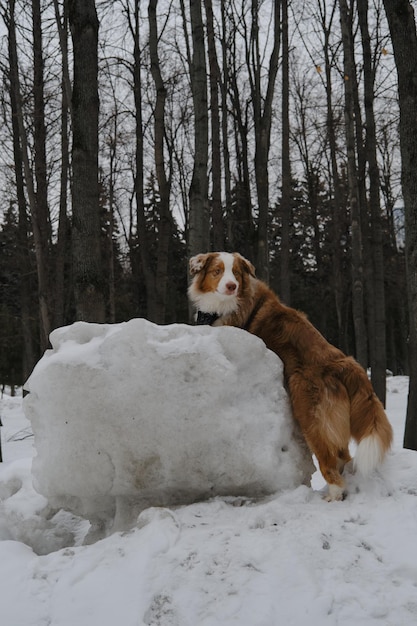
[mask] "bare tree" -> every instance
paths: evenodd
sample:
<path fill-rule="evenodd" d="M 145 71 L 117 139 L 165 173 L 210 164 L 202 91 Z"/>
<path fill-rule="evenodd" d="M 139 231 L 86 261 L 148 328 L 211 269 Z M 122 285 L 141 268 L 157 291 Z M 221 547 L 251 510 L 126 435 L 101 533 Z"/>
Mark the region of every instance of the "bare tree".
<path fill-rule="evenodd" d="M 37 354 L 30 321 L 33 314 L 31 310 L 32 306 L 31 297 L 31 275 L 32 271 L 30 259 L 29 231 L 30 229 L 26 201 L 23 168 L 23 160 L 18 118 L 18 105 L 17 100 L 19 96 L 13 82 L 16 78 L 17 65 L 14 16 L 14 5 L 11 5 L 10 14 L 2 14 L 8 27 L 9 61 L 9 74 L 10 96 L 12 119 L 12 129 L 14 168 L 16 183 L 16 196 L 18 207 L 18 234 L 19 266 L 21 277 L 20 292 L 23 347 L 23 365 L 22 369 L 23 381 L 28 378 L 37 360 Z"/>
<path fill-rule="evenodd" d="M 72 192 L 72 215 L 73 270 L 76 311 L 77 319 L 86 321 L 105 322 L 105 291 L 101 245 L 100 213 L 98 177 L 98 124 L 99 104 L 97 79 L 98 73 L 98 32 L 99 26 L 94 0 L 69 0 L 69 19 L 73 43 L 74 75 L 72 98 L 73 127 L 72 167 L 73 171 Z"/>
<path fill-rule="evenodd" d="M 370 341 L 370 353 L 371 377 L 374 389 L 381 401 L 385 404 L 386 390 L 386 327 L 384 273 L 383 240 L 381 217 L 379 169 L 377 159 L 377 142 L 374 109 L 375 79 L 375 70 L 372 63 L 372 56 L 368 23 L 368 0 L 357 0 L 357 9 L 362 42 L 363 58 L 365 126 L 366 130 L 365 149 L 365 156 L 368 163 L 369 191 L 370 259 L 370 302 L 368 308 L 369 321 L 368 330 Z"/>
<path fill-rule="evenodd" d="M 280 0 L 273 0 L 273 43 L 269 61 L 267 82 L 265 94 L 262 93 L 262 65 L 259 32 L 259 1 L 251 0 L 251 27 L 249 40 L 246 44 L 246 56 L 250 87 L 255 129 L 255 173 L 258 203 L 257 256 L 256 263 L 259 276 L 268 281 L 269 273 L 269 257 L 268 234 L 269 210 L 269 186 L 268 163 L 271 137 L 272 115 L 272 108 L 276 77 L 278 70 L 280 39 Z"/>
<path fill-rule="evenodd" d="M 410 378 L 404 444 L 405 448 L 417 450 L 417 178 L 415 174 L 415 164 L 417 160 L 417 38 L 415 16 L 411 3 L 407 0 L 383 0 L 390 30 L 398 76 L 398 90 L 400 110 L 400 133 L 402 172 L 401 178 L 405 212 L 406 260 L 410 332 L 409 348 Z"/>
<path fill-rule="evenodd" d="M 134 195 L 136 207 L 136 237 L 133 233 L 133 219 L 130 220 L 129 235 L 128 240 L 134 284 L 138 290 L 140 283 L 139 264 L 136 260 L 138 247 L 144 280 L 147 291 L 152 289 L 153 281 L 152 267 L 146 231 L 146 224 L 144 202 L 144 136 L 142 106 L 142 79 L 141 75 L 142 65 L 142 54 L 140 38 L 140 0 L 134 0 L 132 13 L 129 2 L 125 3 L 129 29 L 133 40 L 133 62 L 131 67 L 133 88 L 135 129 L 134 186 Z"/>
<path fill-rule="evenodd" d="M 188 249 L 190 255 L 198 253 L 209 249 L 209 229 L 208 188 L 207 172 L 208 168 L 208 112 L 206 55 L 201 5 L 201 0 L 190 0 L 189 4 L 192 36 L 192 56 L 190 60 L 190 73 L 194 110 L 194 162 L 192 178 L 189 191 L 190 208 L 189 215 Z"/>
<path fill-rule="evenodd" d="M 40 118 L 35 126 L 36 130 L 37 157 L 35 161 L 35 166 L 38 176 L 39 198 L 35 186 L 29 152 L 27 134 L 24 122 L 17 50 L 15 14 L 15 0 L 10 0 L 8 11 L 3 8 L 3 15 L 8 31 L 8 39 L 10 78 L 10 89 L 12 94 L 17 122 L 16 131 L 18 131 L 24 175 L 30 210 L 34 240 L 37 271 L 40 319 L 40 340 L 41 352 L 47 348 L 51 328 L 50 305 L 50 290 L 48 266 L 49 246 L 49 215 L 45 203 L 44 172 L 45 162 L 45 155 L 42 145 L 44 141 L 42 124 L 43 113 L 38 111 Z M 38 82 L 37 86 L 36 107 L 42 107 L 41 99 L 42 85 L 39 85 L 39 79 L 42 83 L 41 60 L 39 53 L 39 32 L 36 32 L 36 41 L 37 51 L 34 56 Z M 34 16 L 35 23 L 34 28 L 39 29 L 39 24 Z"/>
<path fill-rule="evenodd" d="M 364 289 L 361 222 L 358 181 L 358 174 L 356 158 L 354 95 L 353 89 L 356 78 L 351 36 L 352 30 L 351 22 L 352 18 L 351 6 L 349 8 L 346 0 L 339 0 L 340 16 L 344 57 L 345 112 L 345 119 L 349 196 L 351 219 L 352 253 L 352 298 L 353 318 L 355 334 L 356 358 L 363 367 L 367 368 L 367 338 L 365 322 L 363 293 Z"/>
<path fill-rule="evenodd" d="M 288 306 L 291 302 L 291 270 L 290 266 L 291 250 L 290 232 L 291 220 L 291 170 L 290 147 L 290 132 L 289 99 L 290 92 L 289 85 L 289 63 L 288 18 L 288 0 L 281 0 L 282 10 L 282 148 L 281 152 L 282 166 L 282 181 L 281 218 L 281 242 L 280 265 L 280 296 Z"/>
<path fill-rule="evenodd" d="M 158 37 L 156 13 L 157 0 L 150 0 L 148 10 L 150 30 L 149 37 L 151 71 L 156 90 L 156 100 L 154 116 L 154 128 L 155 134 L 154 145 L 155 165 L 159 194 L 159 219 L 156 270 L 152 288 L 154 308 L 148 313 L 153 321 L 160 323 L 165 323 L 166 298 L 168 275 L 168 259 L 170 243 L 172 232 L 172 221 L 169 204 L 170 196 L 170 180 L 165 171 L 164 144 L 165 130 L 165 113 L 166 89 L 162 76 L 158 52 Z M 152 302 L 148 291 L 148 303 Z"/>
<path fill-rule="evenodd" d="M 255 260 L 255 227 L 252 210 L 249 158 L 249 116 L 248 106 L 241 103 L 239 87 L 243 79 L 240 73 L 236 38 L 238 31 L 234 15 L 231 11 L 226 15 L 225 7 L 223 3 L 222 8 L 223 32 L 223 55 L 225 66 L 223 71 L 224 79 L 224 88 L 230 91 L 231 109 L 230 113 L 233 123 L 233 136 L 235 148 L 236 162 L 234 177 L 235 182 L 234 189 L 234 199 L 231 195 L 227 206 L 228 240 L 233 249 L 239 250 L 247 258 Z M 228 129 L 223 129 L 224 137 Z"/>
<path fill-rule="evenodd" d="M 228 131 L 228 125 L 227 104 L 228 100 L 227 95 L 227 91 L 229 87 L 229 83 L 227 57 L 227 47 L 226 43 L 227 33 L 225 0 L 221 0 L 220 4 L 221 20 L 222 34 L 221 39 L 222 61 L 222 75 L 220 80 L 221 96 L 222 122 L 222 146 L 224 173 L 225 198 L 226 214 L 231 205 L 231 182 L 230 155 Z"/>
<path fill-rule="evenodd" d="M 54 304 L 54 327 L 61 326 L 65 323 L 66 298 L 65 279 L 65 272 L 66 258 L 69 230 L 68 205 L 68 193 L 70 158 L 69 117 L 71 110 L 71 88 L 69 76 L 68 55 L 68 0 L 64 0 L 62 16 L 59 9 L 58 0 L 54 0 L 55 16 L 59 38 L 62 63 L 61 86 L 62 97 L 61 102 L 61 165 L 58 227 L 56 249 Z"/>
<path fill-rule="evenodd" d="M 341 240 L 346 209 L 343 202 L 343 196 L 337 156 L 338 149 L 336 135 L 336 124 L 333 100 L 332 62 L 333 56 L 330 44 L 330 36 L 333 29 L 337 2 L 335 0 L 330 8 L 330 13 L 328 17 L 328 8 L 326 0 L 321 0 L 319 4 L 321 23 L 324 37 L 323 48 L 325 63 L 326 118 L 326 126 L 330 158 L 330 165 L 333 187 L 332 243 L 332 278 L 338 324 L 339 338 L 339 346 L 346 351 L 343 317 L 344 285 L 342 266 Z"/>
<path fill-rule="evenodd" d="M 212 0 L 204 0 L 206 15 L 209 70 L 211 125 L 211 167 L 212 189 L 211 207 L 213 238 L 213 245 L 215 250 L 224 250 L 224 227 L 221 197 L 221 164 L 220 128 L 219 97 L 220 71 L 217 59 Z M 227 117 L 227 111 L 223 109 L 222 115 Z"/>
<path fill-rule="evenodd" d="M 343 243 L 346 237 L 347 209 L 343 178 L 346 163 L 340 158 L 342 144 L 338 132 L 342 124 L 341 92 L 337 89 L 338 81 L 334 79 L 334 73 L 339 78 L 338 60 L 340 45 L 336 21 L 338 1 L 319 0 L 315 3 L 304 3 L 303 7 L 307 14 L 304 20 L 314 25 L 312 30 L 318 35 L 314 39 L 318 48 L 313 47 L 309 38 L 310 28 L 305 32 L 299 15 L 293 10 L 293 17 L 301 40 L 312 65 L 315 69 L 315 79 L 322 83 L 325 94 L 325 107 L 320 106 L 320 92 L 313 87 L 315 81 L 311 80 L 311 84 L 307 84 L 305 75 L 300 81 L 296 94 L 301 110 L 302 117 L 309 113 L 310 121 L 302 131 L 301 139 L 307 130 L 310 136 L 317 138 L 310 141 L 314 148 L 313 153 L 317 152 L 316 163 L 323 161 L 320 166 L 323 178 L 327 181 L 330 197 L 331 220 L 328 226 L 331 261 L 330 280 L 331 291 L 334 299 L 337 325 L 337 345 L 346 352 L 350 349 L 347 342 L 347 302 L 350 298 L 350 281 L 344 269 L 344 260 L 346 247 Z M 307 148 L 302 148 L 304 163 L 308 152 Z M 323 125 L 327 131 L 324 135 L 320 131 Z M 319 115 L 323 107 L 324 120 Z M 317 136 L 318 130 L 321 136 Z"/>

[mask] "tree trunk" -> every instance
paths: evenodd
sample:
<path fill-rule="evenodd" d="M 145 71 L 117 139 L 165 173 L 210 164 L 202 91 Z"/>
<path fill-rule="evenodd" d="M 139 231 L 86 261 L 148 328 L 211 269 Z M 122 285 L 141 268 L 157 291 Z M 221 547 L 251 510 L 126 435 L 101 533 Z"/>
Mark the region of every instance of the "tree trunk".
<path fill-rule="evenodd" d="M 61 109 L 61 167 L 59 213 L 57 240 L 56 247 L 54 317 L 53 322 L 55 328 L 64 325 L 66 320 L 66 303 L 65 268 L 69 229 L 68 208 L 68 188 L 70 160 L 69 155 L 70 148 L 69 143 L 68 115 L 71 111 L 71 91 L 69 79 L 68 54 L 68 4 L 65 0 L 62 18 L 59 12 L 58 0 L 54 0 L 55 16 L 59 35 L 62 63 L 61 88 L 62 92 Z"/>
<path fill-rule="evenodd" d="M 48 254 L 48 247 L 44 242 L 45 225 L 41 223 L 44 216 L 38 216 L 38 208 L 31 166 L 29 159 L 26 131 L 24 124 L 21 97 L 17 52 L 15 17 L 15 1 L 11 0 L 10 5 L 10 12 L 6 20 L 8 31 L 8 48 L 10 72 L 10 88 L 13 95 L 23 163 L 24 175 L 31 216 L 34 241 L 38 284 L 40 331 L 40 344 L 42 353 L 47 347 L 51 328 L 49 304 L 49 279 L 47 258 Z"/>
<path fill-rule="evenodd" d="M 258 0 L 252 0 L 251 16 L 252 22 L 250 41 L 246 52 L 252 98 L 255 132 L 255 174 L 258 202 L 258 220 L 256 262 L 258 276 L 267 282 L 269 278 L 269 253 L 268 234 L 269 212 L 269 187 L 268 164 L 272 119 L 272 106 L 275 83 L 278 67 L 280 39 L 280 0 L 274 0 L 274 13 L 273 48 L 270 56 L 266 94 L 263 96 L 261 90 L 261 63 L 259 33 L 259 11 Z"/>
<path fill-rule="evenodd" d="M 72 99 L 73 128 L 72 167 L 73 171 L 72 200 L 73 221 L 72 228 L 74 293 L 77 319 L 92 322 L 104 322 L 106 317 L 105 308 L 105 288 L 102 256 L 98 175 L 98 117 L 99 109 L 98 86 L 98 21 L 94 0 L 69 0 L 69 19 L 73 43 L 74 75 Z"/>
<path fill-rule="evenodd" d="M 21 149 L 15 90 L 11 88 L 10 93 L 12 121 L 14 168 L 16 183 L 16 195 L 18 207 L 18 235 L 19 267 L 21 275 L 20 286 L 21 319 L 23 344 L 22 365 L 22 377 L 24 381 L 28 378 L 38 358 L 34 345 L 31 321 L 33 317 L 31 280 L 32 270 L 30 259 L 30 247 L 28 235 L 29 225 L 25 196 L 22 153 Z"/>
<path fill-rule="evenodd" d="M 281 0 L 282 8 L 282 149 L 281 153 L 282 165 L 282 188 L 281 211 L 281 243 L 280 266 L 280 296 L 285 304 L 291 305 L 291 269 L 290 265 L 291 251 L 291 237 L 290 233 L 291 219 L 291 175 L 290 152 L 290 131 L 289 108 L 289 54 L 288 31 L 288 0 Z"/>
<path fill-rule="evenodd" d="M 326 117 L 326 124 L 329 146 L 332 182 L 334 198 L 332 206 L 332 276 L 338 327 L 338 345 L 342 350 L 347 351 L 347 346 L 345 340 L 343 306 L 345 295 L 344 281 L 342 273 L 342 248 L 341 241 L 345 216 L 345 211 L 337 160 L 337 154 L 338 150 L 336 138 L 331 71 L 332 65 L 330 51 L 330 36 L 335 12 L 336 2 L 333 6 L 328 26 L 325 22 L 325 15 L 322 16 L 324 35 L 324 42 L 323 49 L 325 61 Z"/>
<path fill-rule="evenodd" d="M 151 70 L 156 90 L 156 102 L 154 112 L 154 130 L 155 134 L 154 143 L 155 166 L 159 195 L 159 215 L 156 272 L 154 283 L 154 309 L 149 319 L 157 323 L 165 323 L 169 249 L 172 232 L 172 224 L 169 207 L 170 191 L 170 184 L 165 171 L 164 147 L 165 125 L 165 112 L 166 90 L 162 77 L 158 54 L 158 38 L 156 14 L 157 0 L 150 0 L 148 9 L 149 23 L 149 38 Z"/>
<path fill-rule="evenodd" d="M 105 269 L 107 273 L 108 293 L 108 319 L 110 323 L 116 323 L 116 307 L 115 284 L 115 254 L 113 237 L 115 229 L 115 221 L 114 217 L 115 207 L 115 174 L 118 140 L 118 111 L 116 101 L 113 116 L 113 131 L 109 143 L 109 172 L 108 197 L 109 211 L 107 229 L 107 243 L 108 247 L 105 262 L 106 264 Z"/>
<path fill-rule="evenodd" d="M 381 219 L 379 170 L 377 160 L 377 146 L 374 110 L 374 72 L 372 68 L 372 62 L 370 40 L 368 25 L 368 0 L 358 0 L 358 16 L 362 39 L 363 55 L 365 119 L 366 125 L 366 158 L 368 163 L 369 183 L 370 231 L 370 246 L 372 290 L 373 299 L 372 306 L 372 326 L 369 330 L 370 349 L 371 379 L 375 392 L 384 405 L 386 397 L 386 338 L 385 301 L 384 272 L 383 237 Z"/>
<path fill-rule="evenodd" d="M 238 250 L 247 258 L 255 261 L 255 249 L 254 245 L 255 231 L 252 209 L 250 182 L 248 147 L 248 121 L 242 110 L 239 94 L 239 78 L 237 68 L 237 60 L 235 40 L 231 36 L 230 65 L 229 71 L 230 87 L 230 94 L 232 105 L 234 128 L 234 136 L 237 165 L 237 179 L 235 185 L 235 202 L 232 208 L 232 200 L 229 208 L 228 223 L 228 239 L 234 250 Z"/>
<path fill-rule="evenodd" d="M 207 179 L 208 161 L 208 114 L 206 57 L 201 6 L 201 0 L 189 0 L 193 48 L 190 71 L 194 113 L 194 161 L 192 178 L 189 193 L 190 206 L 189 217 L 188 248 L 189 256 L 209 250 L 210 242 L 209 232 L 210 228 L 208 204 L 208 183 Z"/>
<path fill-rule="evenodd" d="M 210 93 L 211 129 L 211 167 L 212 189 L 211 212 L 212 216 L 213 246 L 215 250 L 224 250 L 224 227 L 221 197 L 221 158 L 220 135 L 219 94 L 220 72 L 217 59 L 214 30 L 214 25 L 212 0 L 204 0 L 207 24 L 208 58 L 210 71 L 209 75 Z M 227 116 L 227 111 L 225 108 L 222 112 L 223 116 Z"/>
<path fill-rule="evenodd" d="M 222 121 L 222 141 L 224 173 L 225 198 L 226 214 L 231 209 L 231 181 L 230 160 L 228 130 L 228 118 L 227 95 L 227 91 L 229 83 L 229 79 L 227 63 L 227 51 L 226 40 L 227 34 L 226 19 L 225 0 L 221 0 L 221 12 L 222 34 L 221 42 L 222 52 L 223 79 L 220 83 L 221 87 L 221 99 Z"/>
<path fill-rule="evenodd" d="M 59 0 L 53 0 L 55 16 L 59 38 L 59 42 L 62 59 L 62 76 L 63 88 L 65 92 L 66 100 L 71 117 L 72 115 L 72 91 L 70 77 L 68 55 L 68 16 L 69 0 L 63 0 L 63 12 L 61 18 L 59 6 Z"/>
<path fill-rule="evenodd" d="M 346 0 L 339 0 L 341 26 L 344 57 L 345 112 L 344 110 L 347 153 L 347 160 L 349 195 L 351 218 L 352 262 L 352 297 L 353 319 L 355 335 L 356 358 L 363 367 L 367 368 L 367 340 L 364 314 L 363 293 L 363 275 L 362 252 L 361 219 L 358 193 L 357 172 L 355 153 L 355 138 L 353 88 L 354 70 L 352 63 L 353 56 L 351 48 L 349 20 L 349 14 Z"/>
<path fill-rule="evenodd" d="M 140 25 L 139 10 L 140 0 L 134 0 L 133 21 L 129 12 L 129 3 L 127 7 L 129 20 L 129 26 L 134 43 L 133 50 L 133 92 L 135 107 L 135 167 L 134 190 L 136 206 L 136 237 L 129 240 L 132 270 L 135 284 L 139 287 L 141 280 L 139 269 L 141 265 L 146 293 L 146 305 L 148 318 L 153 306 L 152 301 L 154 286 L 154 277 L 150 255 L 144 204 L 144 153 L 142 107 L 141 55 L 140 40 Z M 140 265 L 136 260 L 137 251 L 140 259 Z"/>
<path fill-rule="evenodd" d="M 45 100 L 44 95 L 44 82 L 43 69 L 44 65 L 42 44 L 41 13 L 40 0 L 32 0 L 33 48 L 34 46 L 34 83 L 33 87 L 34 107 L 34 156 L 36 187 L 36 204 L 42 243 L 45 253 L 50 250 L 51 238 L 51 229 L 48 206 L 47 189 L 46 146 L 46 133 L 44 104 Z M 48 256 L 45 263 L 49 264 Z"/>
<path fill-rule="evenodd" d="M 405 234 L 407 283 L 410 329 L 409 346 L 410 379 L 406 422 L 403 447 L 417 450 L 417 179 L 415 169 L 417 158 L 417 37 L 414 12 L 409 0 L 384 0 L 384 4 L 392 40 L 397 71 L 400 114 L 400 134 L 402 173 L 401 177 L 405 214 Z"/>

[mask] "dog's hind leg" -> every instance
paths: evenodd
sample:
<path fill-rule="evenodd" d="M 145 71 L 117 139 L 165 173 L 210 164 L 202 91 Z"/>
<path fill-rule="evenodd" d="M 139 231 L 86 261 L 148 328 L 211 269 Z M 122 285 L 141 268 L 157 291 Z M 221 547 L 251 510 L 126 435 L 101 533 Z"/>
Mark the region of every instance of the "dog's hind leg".
<path fill-rule="evenodd" d="M 322 474 L 328 485 L 329 489 L 325 499 L 329 501 L 342 500 L 345 494 L 345 483 L 341 474 L 346 463 L 350 461 L 348 446 L 350 437 L 349 410 L 349 399 L 343 385 L 333 379 L 328 380 L 296 373 L 289 379 L 289 388 L 293 413 L 294 418 L 299 422 L 302 432 L 311 451 L 316 457 Z"/>
<path fill-rule="evenodd" d="M 330 454 L 326 451 L 325 453 L 315 452 L 321 472 L 328 485 L 328 493 L 323 498 L 327 501 L 332 501 L 343 500 L 346 494 L 345 487 L 345 482 L 339 469 L 339 459 L 337 456 Z"/>
<path fill-rule="evenodd" d="M 328 501 L 344 500 L 345 494 L 345 482 L 342 474 L 345 462 L 341 457 L 342 451 L 335 449 L 333 444 L 324 437 L 319 437 L 314 433 L 314 429 L 302 429 L 307 443 L 311 451 L 316 457 L 322 475 L 328 486 L 328 493 L 322 497 Z M 343 452 L 343 457 L 346 458 L 346 456 Z"/>
<path fill-rule="evenodd" d="M 341 475 L 343 473 L 346 465 L 353 461 L 348 448 L 346 448 L 338 451 L 338 469 Z"/>

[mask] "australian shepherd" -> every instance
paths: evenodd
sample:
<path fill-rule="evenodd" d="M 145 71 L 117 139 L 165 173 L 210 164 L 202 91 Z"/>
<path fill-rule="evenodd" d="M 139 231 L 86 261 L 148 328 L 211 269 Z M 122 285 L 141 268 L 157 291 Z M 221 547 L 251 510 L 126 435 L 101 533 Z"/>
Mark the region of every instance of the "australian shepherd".
<path fill-rule="evenodd" d="M 328 485 L 327 501 L 342 500 L 345 494 L 345 484 L 342 474 L 345 464 L 350 461 L 349 444 L 352 437 L 358 444 L 354 464 L 359 473 L 368 474 L 382 461 L 392 442 L 392 430 L 382 404 L 375 394 L 365 371 L 355 360 L 331 345 L 309 321 L 304 314 L 283 304 L 272 290 L 263 282 L 256 278 L 254 265 L 237 253 L 214 252 L 195 256 L 190 259 L 190 273 L 192 280 L 188 290 L 189 297 L 197 312 L 197 322 L 220 326 L 227 325 L 242 328 L 260 337 L 282 360 L 284 369 L 284 382 L 290 398 L 293 416 L 298 422 L 310 450 L 317 458 L 321 472 Z"/>

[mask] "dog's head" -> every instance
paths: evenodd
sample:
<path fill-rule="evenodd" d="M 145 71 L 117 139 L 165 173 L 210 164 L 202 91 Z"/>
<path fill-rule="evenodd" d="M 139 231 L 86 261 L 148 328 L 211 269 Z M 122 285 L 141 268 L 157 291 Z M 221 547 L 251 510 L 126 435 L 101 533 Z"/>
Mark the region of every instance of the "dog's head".
<path fill-rule="evenodd" d="M 212 252 L 191 257 L 189 264 L 192 280 L 188 292 L 190 299 L 198 310 L 205 313 L 215 313 L 219 316 L 231 313 L 237 310 L 239 304 L 239 300 L 243 295 L 249 284 L 250 278 L 255 276 L 255 270 L 252 264 L 238 253 Z"/>

